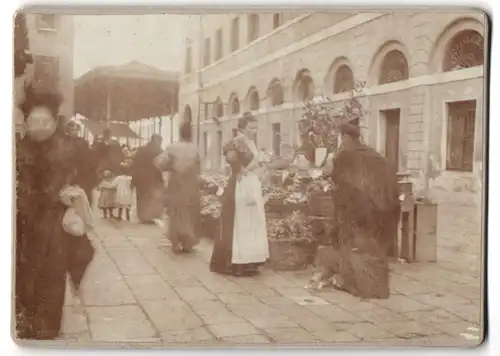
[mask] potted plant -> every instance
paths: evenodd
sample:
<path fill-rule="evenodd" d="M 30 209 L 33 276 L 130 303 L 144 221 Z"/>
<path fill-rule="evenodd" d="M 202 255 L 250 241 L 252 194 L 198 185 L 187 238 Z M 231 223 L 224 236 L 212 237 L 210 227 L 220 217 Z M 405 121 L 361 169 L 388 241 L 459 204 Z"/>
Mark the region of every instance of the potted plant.
<path fill-rule="evenodd" d="M 347 99 L 342 102 L 342 107 L 338 109 L 334 109 L 334 104 L 328 97 L 319 97 L 305 103 L 304 112 L 299 123 L 299 129 L 304 140 L 303 147 L 309 147 L 309 152 L 314 152 L 314 154 L 310 154 L 308 158 L 311 164 L 311 174 L 313 179 L 308 188 L 309 202 L 312 214 L 318 216 L 331 216 L 333 207 L 331 195 L 331 185 L 322 176 L 323 174 L 322 169 L 326 164 L 328 160 L 332 160 L 340 142 L 339 128 L 341 123 L 348 122 L 358 125 L 360 120 L 365 113 L 358 98 L 363 89 L 365 84 L 362 82 L 355 82 L 354 88 Z"/>
<path fill-rule="evenodd" d="M 324 217 L 331 217 L 333 213 L 333 203 L 332 196 L 333 184 L 328 178 L 321 177 L 311 181 L 307 188 L 307 192 L 309 200 L 309 206 L 311 211 L 311 215 L 315 216 Z"/>
<path fill-rule="evenodd" d="M 317 245 L 312 232 L 312 228 L 308 218 L 303 212 L 295 211 L 284 219 L 268 221 L 268 235 L 270 251 L 270 264 L 273 269 L 278 270 L 296 270 L 305 269 L 308 265 L 314 261 Z"/>

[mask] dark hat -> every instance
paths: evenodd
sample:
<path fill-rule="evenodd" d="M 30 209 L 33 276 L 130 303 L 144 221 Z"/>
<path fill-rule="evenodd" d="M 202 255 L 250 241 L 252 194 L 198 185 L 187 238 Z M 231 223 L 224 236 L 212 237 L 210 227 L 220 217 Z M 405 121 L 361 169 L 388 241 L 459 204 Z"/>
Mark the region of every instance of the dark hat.
<path fill-rule="evenodd" d="M 44 87 L 40 87 L 28 86 L 26 89 L 26 95 L 25 100 L 21 108 L 26 118 L 35 107 L 44 107 L 50 110 L 50 111 L 54 117 L 58 117 L 59 109 L 62 102 L 62 98 L 60 94 L 48 88 Z"/>
<path fill-rule="evenodd" d="M 255 117 L 254 117 L 252 113 L 247 111 L 247 112 L 244 113 L 243 116 L 238 119 L 238 127 L 240 130 L 246 128 L 249 122 L 253 122 L 257 121 Z"/>
<path fill-rule="evenodd" d="M 340 125 L 340 132 L 342 135 L 346 135 L 349 136 L 354 139 L 358 139 L 360 136 L 360 131 L 359 127 L 356 126 L 351 123 L 345 122 Z"/>

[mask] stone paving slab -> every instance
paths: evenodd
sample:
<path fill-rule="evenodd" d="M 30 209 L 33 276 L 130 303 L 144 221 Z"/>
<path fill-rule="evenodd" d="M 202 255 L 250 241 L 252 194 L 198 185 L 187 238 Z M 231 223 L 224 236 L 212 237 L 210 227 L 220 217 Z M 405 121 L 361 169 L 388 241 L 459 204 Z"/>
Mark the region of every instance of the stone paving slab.
<path fill-rule="evenodd" d="M 214 274 L 209 271 L 208 264 L 211 254 L 211 243 L 204 239 L 191 256 L 178 256 L 171 253 L 169 244 L 158 227 L 125 222 L 119 223 L 99 221 L 93 241 L 97 253 L 82 284 L 80 296 L 75 296 L 68 287 L 64 308 L 62 341 L 66 344 L 111 342 L 115 348 L 129 345 L 170 346 L 213 346 L 285 344 L 314 344 L 323 343 L 339 345 L 408 345 L 473 346 L 481 342 L 480 313 L 480 284 L 475 270 L 456 262 L 451 256 L 457 245 L 456 236 L 468 241 L 473 238 L 451 228 L 440 226 L 440 256 L 443 260 L 435 264 L 395 264 L 391 266 L 391 297 L 387 300 L 361 300 L 346 293 L 330 289 L 315 291 L 303 289 L 311 274 L 312 270 L 279 272 L 264 268 L 260 277 L 238 278 Z M 463 242 L 458 253 L 468 261 L 473 261 L 476 255 L 465 248 L 473 242 Z"/>

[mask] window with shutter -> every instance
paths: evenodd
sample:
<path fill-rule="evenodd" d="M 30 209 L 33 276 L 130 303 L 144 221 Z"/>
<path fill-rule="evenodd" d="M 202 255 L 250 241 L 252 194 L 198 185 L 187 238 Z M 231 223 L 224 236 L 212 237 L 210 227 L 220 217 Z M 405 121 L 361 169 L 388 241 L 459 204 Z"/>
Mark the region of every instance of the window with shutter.
<path fill-rule="evenodd" d="M 218 29 L 216 33 L 216 42 L 215 55 L 215 59 L 216 61 L 222 58 L 223 54 L 223 34 L 222 29 Z"/>
<path fill-rule="evenodd" d="M 448 104 L 448 133 L 446 169 L 452 171 L 457 171 L 472 172 L 473 168 L 474 145 L 475 127 L 475 123 L 476 101 L 462 101 Z"/>
<path fill-rule="evenodd" d="M 248 15 L 248 43 L 252 42 L 258 38 L 259 36 L 259 15 L 257 14 L 252 14 Z"/>
<path fill-rule="evenodd" d="M 216 102 L 214 104 L 214 115 L 216 118 L 220 118 L 224 115 L 224 111 L 223 104 L 220 98 L 217 98 Z"/>
<path fill-rule="evenodd" d="M 216 160 L 217 158 L 216 165 L 217 168 L 221 168 L 222 166 L 222 150 L 223 134 L 221 130 L 217 131 L 217 153 Z"/>
<path fill-rule="evenodd" d="M 188 74 L 192 72 L 192 49 L 191 47 L 187 47 L 186 49 L 185 64 L 185 73 Z"/>
<path fill-rule="evenodd" d="M 284 102 L 284 90 L 279 80 L 273 80 L 270 84 L 268 88 L 267 95 L 270 99 L 272 107 L 282 105 Z"/>
<path fill-rule="evenodd" d="M 240 110 L 240 104 L 238 98 L 235 96 L 233 96 L 231 103 L 231 113 L 234 114 L 239 114 Z"/>
<path fill-rule="evenodd" d="M 334 86 L 333 93 L 339 93 L 352 91 L 354 88 L 354 80 L 352 71 L 350 67 L 346 65 L 341 65 L 337 70 L 334 77 Z"/>
<path fill-rule="evenodd" d="M 281 20 L 281 15 L 280 13 L 276 13 L 274 14 L 273 15 L 273 29 L 275 29 L 280 26 L 282 21 Z"/>
<path fill-rule="evenodd" d="M 273 134 L 272 140 L 273 152 L 275 156 L 280 156 L 281 152 L 280 153 L 281 143 L 281 128 L 280 123 L 274 123 L 272 126 L 272 136 Z"/>
<path fill-rule="evenodd" d="M 251 92 L 250 97 L 249 109 L 252 111 L 260 109 L 259 108 L 259 96 L 257 91 L 255 90 Z"/>
<path fill-rule="evenodd" d="M 239 17 L 237 17 L 233 19 L 231 27 L 231 51 L 236 51 L 239 47 L 240 25 L 239 27 Z"/>
<path fill-rule="evenodd" d="M 204 49 L 203 64 L 205 67 L 210 65 L 211 61 L 211 42 L 210 38 L 206 38 L 204 42 Z"/>
<path fill-rule="evenodd" d="M 56 31 L 57 29 L 57 18 L 55 14 L 39 14 L 38 13 L 36 22 L 37 28 L 40 31 Z"/>
<path fill-rule="evenodd" d="M 208 134 L 207 132 L 203 132 L 203 156 L 206 157 L 208 153 Z"/>

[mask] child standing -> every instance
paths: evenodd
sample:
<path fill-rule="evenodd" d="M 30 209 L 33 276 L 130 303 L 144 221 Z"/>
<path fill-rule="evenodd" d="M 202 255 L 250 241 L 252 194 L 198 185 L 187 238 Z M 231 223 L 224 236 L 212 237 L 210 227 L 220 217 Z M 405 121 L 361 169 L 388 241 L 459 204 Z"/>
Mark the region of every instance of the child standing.
<path fill-rule="evenodd" d="M 98 205 L 102 212 L 105 219 L 113 217 L 114 213 L 115 202 L 117 189 L 117 183 L 113 174 L 109 170 L 105 170 L 103 175 L 104 177 L 98 188 L 100 192 L 99 200 Z"/>
<path fill-rule="evenodd" d="M 115 179 L 117 186 L 115 205 L 118 210 L 118 214 L 117 218 L 122 221 L 123 217 L 123 213 L 125 210 L 125 217 L 127 221 L 130 221 L 130 212 L 133 200 L 133 195 L 131 181 L 132 183 L 132 178 L 130 170 L 131 162 L 130 158 L 126 158 L 120 167 L 120 171 L 119 175 Z"/>
<path fill-rule="evenodd" d="M 128 221 L 130 221 L 130 211 L 132 204 L 132 192 L 131 185 L 132 177 L 130 176 L 121 175 L 116 178 L 117 187 L 116 190 L 116 196 L 115 205 L 118 209 L 118 217 L 117 215 L 118 220 L 123 220 L 123 211 L 125 211 L 126 219 Z"/>

